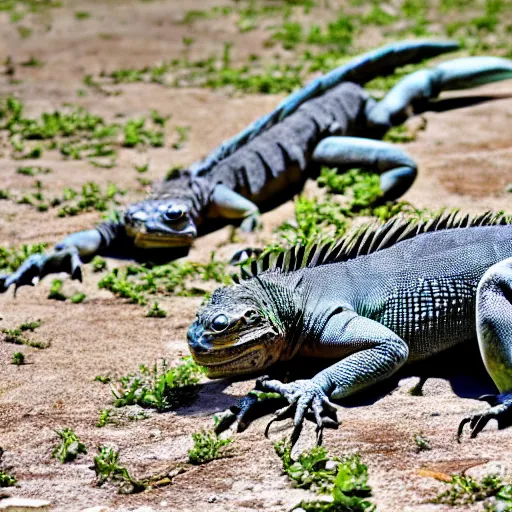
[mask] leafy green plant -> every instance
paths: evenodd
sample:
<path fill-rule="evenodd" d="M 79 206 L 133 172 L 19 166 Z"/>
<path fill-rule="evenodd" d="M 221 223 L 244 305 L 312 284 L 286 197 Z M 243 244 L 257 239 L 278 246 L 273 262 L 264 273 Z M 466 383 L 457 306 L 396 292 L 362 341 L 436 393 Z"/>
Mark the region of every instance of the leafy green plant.
<path fill-rule="evenodd" d="M 13 329 L 7 329 L 5 328 L 0 331 L 4 334 L 4 341 L 8 343 L 19 345 L 24 345 L 35 348 L 42 349 L 48 348 L 49 344 L 45 344 L 41 342 L 28 340 L 21 334 L 28 331 L 32 332 L 36 329 L 41 325 L 41 321 L 35 321 L 33 322 L 28 322 L 20 324 L 17 328 Z"/>
<path fill-rule="evenodd" d="M 85 444 L 81 442 L 72 429 L 68 428 L 60 430 L 55 430 L 60 439 L 60 443 L 52 449 L 52 457 L 57 458 L 62 463 L 70 462 L 76 459 L 79 454 L 87 454 L 87 449 Z"/>
<path fill-rule="evenodd" d="M 190 357 L 182 359 L 182 363 L 175 367 L 169 367 L 165 359 L 159 363 L 155 363 L 151 369 L 144 365 L 140 365 L 139 372 L 120 378 L 117 386 L 111 389 L 115 398 L 114 406 L 119 407 L 131 405 L 138 405 L 145 408 L 153 408 L 160 412 L 175 409 L 186 403 L 190 402 L 197 395 L 198 389 L 197 385 L 201 372 L 200 367 Z"/>
<path fill-rule="evenodd" d="M 41 174 L 48 174 L 52 172 L 52 169 L 48 168 L 44 168 L 39 166 L 37 167 L 18 167 L 16 170 L 17 173 L 23 175 L 29 176 L 33 176 Z"/>
<path fill-rule="evenodd" d="M 416 446 L 416 451 L 418 452 L 430 450 L 432 449 L 431 444 L 429 439 L 425 437 L 422 433 L 418 433 L 413 436 L 413 439 Z"/>
<path fill-rule="evenodd" d="M 12 364 L 20 366 L 25 364 L 25 357 L 23 353 L 19 352 L 15 352 L 12 357 Z"/>
<path fill-rule="evenodd" d="M 495 512 L 512 510 L 512 483 L 505 483 L 496 475 L 488 475 L 484 477 L 479 481 L 471 477 L 465 476 L 454 475 L 447 490 L 437 495 L 432 501 L 434 503 L 441 503 L 456 506 L 465 505 L 481 501 L 486 501 L 486 510 Z M 495 503 L 488 502 L 489 497 L 495 497 Z"/>
<path fill-rule="evenodd" d="M 147 304 L 149 295 L 157 295 L 199 296 L 207 294 L 208 290 L 190 284 L 198 281 L 212 281 L 219 283 L 226 284 L 230 282 L 230 278 L 226 272 L 226 263 L 216 260 L 213 252 L 210 261 L 206 264 L 188 261 L 182 262 L 174 262 L 149 268 L 145 265 L 130 265 L 124 269 L 114 268 L 98 282 L 98 287 L 109 290 L 116 295 L 142 305 Z"/>
<path fill-rule="evenodd" d="M 62 280 L 58 279 L 54 279 L 52 282 L 50 290 L 48 295 L 48 299 L 56 300 L 61 301 L 66 301 L 67 299 L 66 295 L 62 292 L 63 282 Z"/>
<path fill-rule="evenodd" d="M 299 455 L 298 459 L 294 462 L 291 457 L 291 444 L 284 440 L 274 444 L 276 452 L 282 461 L 284 471 L 290 478 L 296 487 L 315 490 L 320 493 L 330 493 L 333 501 L 316 501 L 302 502 L 296 507 L 308 511 L 345 512 L 370 512 L 375 510 L 375 506 L 365 499 L 371 494 L 371 488 L 367 485 L 368 473 L 367 466 L 361 463 L 359 454 L 347 456 L 343 458 L 331 457 L 323 447 L 316 447 Z"/>
<path fill-rule="evenodd" d="M 98 422 L 97 420 L 96 426 L 100 428 L 104 427 L 106 424 L 112 422 L 111 416 L 112 412 L 110 409 L 101 409 L 99 415 Z"/>
<path fill-rule="evenodd" d="M 189 463 L 196 465 L 204 464 L 213 460 L 229 456 L 224 447 L 232 443 L 232 439 L 220 439 L 214 432 L 202 430 L 193 434 L 192 435 L 194 446 L 188 451 Z"/>
<path fill-rule="evenodd" d="M 133 478 L 125 467 L 119 465 L 119 452 L 111 448 L 104 446 L 98 446 L 98 453 L 94 458 L 94 469 L 97 479 L 97 485 L 101 486 L 107 481 L 111 481 L 120 485 L 119 492 L 126 494 L 141 492 L 147 488 L 146 484 Z"/>
<path fill-rule="evenodd" d="M 15 485 L 17 482 L 17 480 L 15 476 L 8 473 L 2 470 L 0 470 L 0 488 L 10 487 Z"/>
<path fill-rule="evenodd" d="M 158 303 L 156 300 L 153 305 L 148 312 L 147 311 L 146 317 L 159 318 L 164 318 L 167 316 L 167 312 L 159 307 Z"/>
<path fill-rule="evenodd" d="M 95 376 L 94 381 L 97 381 L 103 384 L 106 384 L 111 382 L 112 378 L 110 376 L 106 376 L 99 375 Z"/>
<path fill-rule="evenodd" d="M 78 292 L 71 296 L 71 302 L 75 304 L 81 303 L 85 300 L 86 296 L 85 294 L 81 292 Z"/>
<path fill-rule="evenodd" d="M 106 260 L 99 256 L 95 256 L 91 261 L 90 263 L 92 268 L 94 272 L 99 272 L 103 271 L 107 269 L 107 264 Z"/>

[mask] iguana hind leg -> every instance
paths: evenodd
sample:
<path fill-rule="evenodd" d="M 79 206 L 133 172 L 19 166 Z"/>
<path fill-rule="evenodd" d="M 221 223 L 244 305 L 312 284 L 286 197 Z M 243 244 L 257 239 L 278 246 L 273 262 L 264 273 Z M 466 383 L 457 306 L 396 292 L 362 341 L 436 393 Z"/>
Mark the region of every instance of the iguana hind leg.
<path fill-rule="evenodd" d="M 512 424 L 512 257 L 492 266 L 485 274 L 480 281 L 477 291 L 477 308 L 476 319 L 478 340 L 481 354 L 488 372 L 496 385 L 500 393 L 496 395 L 487 395 L 481 398 L 489 402 L 491 408 L 464 418 L 460 424 L 458 434 L 459 439 L 465 426 L 469 424 L 471 437 L 476 437 L 483 429 L 491 419 L 497 419 L 500 428 Z"/>
<path fill-rule="evenodd" d="M 417 166 L 412 158 L 399 148 L 385 142 L 362 138 L 339 136 L 332 136 L 324 139 L 314 148 L 313 159 L 320 164 L 347 169 L 355 167 L 363 167 L 381 174 L 380 184 L 384 200 L 393 200 L 401 196 L 413 183 L 417 173 Z"/>
<path fill-rule="evenodd" d="M 469 88 L 503 79 L 512 78 L 512 60 L 496 57 L 467 57 L 452 60 L 442 63 L 434 68 L 417 71 L 405 77 L 394 86 L 381 101 L 376 103 L 368 102 L 366 114 L 369 126 L 387 129 L 394 125 L 401 124 L 407 117 L 408 111 L 415 103 L 436 98 L 441 91 L 462 89 Z"/>

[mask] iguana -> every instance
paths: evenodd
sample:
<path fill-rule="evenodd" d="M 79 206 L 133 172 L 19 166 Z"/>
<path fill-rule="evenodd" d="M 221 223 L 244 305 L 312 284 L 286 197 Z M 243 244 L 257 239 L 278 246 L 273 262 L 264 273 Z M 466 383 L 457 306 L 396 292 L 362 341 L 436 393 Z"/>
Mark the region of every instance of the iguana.
<path fill-rule="evenodd" d="M 451 42 L 407 41 L 386 46 L 363 55 L 315 80 L 280 103 L 274 111 L 256 121 L 243 131 L 223 144 L 202 161 L 168 180 L 156 185 L 150 198 L 130 206 L 114 220 L 101 224 L 96 228 L 69 235 L 48 254 L 30 256 L 13 274 L 0 277 L 0 291 L 27 284 L 52 272 L 65 271 L 78 280 L 82 277 L 81 264 L 97 254 L 113 254 L 143 260 L 169 260 L 184 254 L 198 234 L 209 230 L 219 222 L 239 221 L 243 229 L 250 230 L 256 226 L 260 210 L 266 210 L 290 198 L 300 190 L 307 178 L 316 176 L 322 164 L 341 168 L 366 167 L 380 173 L 384 200 L 396 199 L 409 188 L 416 176 L 416 165 L 413 159 L 400 149 L 383 142 L 360 137 L 380 137 L 392 126 L 402 122 L 413 105 L 436 97 L 443 90 L 464 88 L 512 77 L 512 60 L 495 57 L 468 57 L 445 62 L 432 69 L 418 71 L 404 78 L 378 103 L 360 86 L 375 77 L 392 72 L 395 68 L 457 49 L 458 44 Z"/>
<path fill-rule="evenodd" d="M 207 304 L 200 309 L 188 332 L 188 344 L 195 361 L 206 368 L 209 378 L 233 377 L 262 372 L 279 362 L 293 361 L 298 357 L 326 359 L 325 368 L 312 378 L 287 383 L 266 378 L 258 382 L 257 390 L 281 394 L 290 404 L 276 413 L 273 422 L 295 413 L 292 440 L 297 440 L 306 413 L 314 415 L 319 437 L 324 426 L 338 426 L 331 399 L 341 399 L 387 378 L 406 363 L 427 358 L 458 344 L 477 338 L 485 365 L 500 393 L 488 398 L 493 407 L 463 419 L 459 429 L 459 437 L 465 424 L 469 422 L 472 437 L 476 436 L 491 418 L 512 421 L 512 218 L 489 213 L 475 218 L 446 214 L 427 221 L 408 221 L 397 217 L 380 227 L 366 229 L 333 245 L 294 248 L 272 260 L 269 256 L 252 264 L 252 270 L 237 284 L 216 290 Z M 256 399 L 249 394 L 241 406 L 224 413 L 221 430 L 243 421 Z"/>

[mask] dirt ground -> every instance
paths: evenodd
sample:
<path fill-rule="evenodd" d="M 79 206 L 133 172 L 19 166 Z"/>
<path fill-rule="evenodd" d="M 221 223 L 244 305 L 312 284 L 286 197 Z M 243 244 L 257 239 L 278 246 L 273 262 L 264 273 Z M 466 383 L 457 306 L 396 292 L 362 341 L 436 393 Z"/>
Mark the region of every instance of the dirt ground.
<path fill-rule="evenodd" d="M 91 462 L 99 444 L 117 446 L 122 461 L 137 477 L 159 472 L 179 461 L 186 461 L 192 432 L 211 426 L 211 415 L 230 406 L 252 383 L 205 382 L 196 403 L 172 413 L 152 414 L 148 419 L 97 428 L 98 411 L 113 404 L 109 387 L 93 380 L 96 375 L 125 375 L 163 356 L 171 361 L 187 354 L 186 331 L 202 299 L 178 297 L 160 301 L 170 315 L 165 319 L 144 318 L 145 308 L 128 304 L 97 287 L 98 275 L 86 268 L 83 284 L 65 282 L 65 292 L 84 291 L 89 299 L 81 305 L 47 300 L 50 278 L 36 287 L 0 296 L 0 327 L 12 328 L 26 320 L 41 319 L 42 324 L 32 338 L 52 344 L 47 350 L 23 349 L 28 363 L 22 367 L 9 364 L 18 347 L 0 342 L 0 445 L 5 451 L 3 462 L 18 478 L 19 486 L 3 489 L 1 494 L 50 500 L 55 511 L 76 511 L 101 504 L 120 511 L 147 506 L 155 510 L 284 511 L 313 494 L 292 488 L 271 443 L 290 431 L 286 428 L 273 430 L 270 441 L 263 436 L 265 417 L 236 437 L 234 456 L 192 469 L 176 477 L 170 486 L 135 495 L 118 495 L 113 487 L 95 487 Z M 190 163 L 273 107 L 281 97 L 257 95 L 231 96 L 220 90 L 166 88 L 155 84 L 129 84 L 117 87 L 123 94 L 107 96 L 91 90 L 83 98 L 76 95 L 85 74 L 126 67 L 139 67 L 181 55 L 183 37 L 191 35 L 197 40 L 191 51 L 201 55 L 221 49 L 224 41 L 234 41 L 235 56 L 259 48 L 265 35 L 258 30 L 242 35 L 226 21 L 210 21 L 189 26 L 175 24 L 186 9 L 204 8 L 208 1 L 104 2 L 86 0 L 67 5 L 23 23 L 33 25 L 32 37 L 22 39 L 6 13 L 0 13 L 0 61 L 10 56 L 15 64 L 37 56 L 45 65 L 40 68 L 16 67 L 17 84 L 11 83 L 6 75 L 0 75 L 0 96 L 15 94 L 25 102 L 29 116 L 59 108 L 66 102 L 80 104 L 110 120 L 119 112 L 127 116 L 146 115 L 153 108 L 172 117 L 167 128 L 170 141 L 176 125 L 190 126 L 190 139 L 181 151 L 165 148 L 142 151 L 122 150 L 116 169 L 96 169 L 84 161 L 64 161 L 57 154 L 22 163 L 52 167 L 53 173 L 41 177 L 47 190 L 57 192 L 65 186 L 77 187 L 90 180 L 103 184 L 112 181 L 128 190 L 126 202 L 145 196 L 145 190 L 138 184 L 133 166 L 151 160 L 148 178 L 159 179 L 171 165 Z M 462 416 L 483 406 L 473 398 L 493 389 L 480 366 L 474 371 L 466 351 L 455 359 L 447 376 L 432 363 L 433 377 L 425 383 L 423 397 L 407 393 L 418 378 L 405 375 L 391 391 L 354 400 L 340 408 L 341 429 L 325 433 L 325 444 L 334 455 L 358 451 L 369 468 L 373 497 L 379 511 L 443 511 L 450 507 L 427 503 L 444 485 L 425 474 L 425 470 L 447 473 L 512 473 L 512 429 L 498 431 L 493 423 L 476 439 L 457 444 L 454 433 Z M 461 93 L 444 94 L 443 98 L 493 95 L 493 100 L 448 111 L 426 113 L 427 126 L 406 149 L 419 162 L 420 176 L 405 198 L 419 207 L 457 207 L 469 212 L 510 209 L 511 195 L 505 191 L 512 180 L 512 84 L 508 81 Z M 40 213 L 28 206 L 2 200 L 0 204 L 0 246 L 18 246 L 24 243 L 55 242 L 71 232 L 92 227 L 100 217 L 93 213 L 58 219 L 53 212 Z M 89 453 L 64 466 L 50 456 L 56 439 L 55 428 L 72 427 L 89 449 Z M 226 228 L 198 240 L 189 257 L 205 261 L 212 250 L 227 258 L 239 246 L 227 243 L 230 231 Z M 14 173 L 20 164 L 5 154 L 0 158 L 1 188 L 24 191 L 35 179 Z M 255 238 L 264 238 L 273 228 L 294 214 L 292 202 L 263 216 L 264 231 Z M 412 435 L 421 432 L 431 441 L 432 450 L 416 453 Z M 91 19 L 79 21 L 73 16 L 76 10 L 92 12 Z M 123 264 L 109 259 L 109 267 Z M 255 241 L 247 236 L 242 244 Z"/>

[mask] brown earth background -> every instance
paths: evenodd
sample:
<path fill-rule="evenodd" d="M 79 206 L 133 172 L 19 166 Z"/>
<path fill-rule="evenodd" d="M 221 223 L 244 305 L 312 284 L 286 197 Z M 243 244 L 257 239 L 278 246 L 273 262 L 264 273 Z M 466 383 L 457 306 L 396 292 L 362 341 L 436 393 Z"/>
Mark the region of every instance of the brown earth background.
<path fill-rule="evenodd" d="M 206 382 L 194 404 L 166 414 L 149 413 L 149 418 L 96 428 L 99 409 L 113 406 L 110 387 L 94 381 L 95 375 L 123 376 L 162 357 L 172 362 L 187 354 L 186 332 L 202 299 L 194 297 L 159 297 L 160 305 L 170 313 L 166 319 L 145 318 L 147 308 L 128 303 L 97 287 L 100 276 L 86 267 L 83 284 L 65 280 L 64 292 L 83 291 L 88 297 L 83 304 L 47 300 L 51 277 L 33 288 L 23 287 L 14 299 L 12 291 L 0 297 L 0 328 L 12 328 L 28 320 L 41 319 L 42 325 L 31 337 L 52 345 L 44 351 L 0 342 L 0 445 L 5 451 L 2 461 L 17 478 L 20 486 L 3 489 L 6 495 L 48 499 L 56 511 L 71 511 L 102 504 L 113 510 L 134 510 L 145 505 L 155 510 L 200 510 L 219 511 L 286 510 L 314 494 L 292 488 L 271 443 L 289 432 L 289 423 L 273 432 L 270 441 L 263 436 L 265 418 L 257 421 L 235 439 L 233 456 L 196 467 L 175 478 L 172 485 L 136 495 L 118 495 L 114 486 L 95 487 L 91 465 L 98 444 L 118 447 L 122 464 L 138 477 L 159 472 L 177 462 L 186 461 L 192 433 L 212 425 L 211 415 L 231 405 L 252 383 Z M 165 148 L 120 149 L 116 168 L 99 170 L 84 160 L 65 160 L 55 151 L 44 152 L 42 159 L 19 162 L 11 158 L 5 137 L 0 152 L 1 188 L 21 193 L 31 188 L 35 178 L 15 173 L 19 165 L 39 165 L 52 168 L 54 173 L 39 176 L 49 194 L 92 181 L 105 185 L 110 181 L 129 191 L 122 201 L 127 204 L 146 195 L 133 165 L 151 161 L 146 177 L 157 181 L 171 166 L 190 164 L 278 103 L 284 95 L 242 94 L 229 89 L 175 88 L 149 83 L 132 83 L 105 87 L 116 95 L 83 86 L 83 76 L 121 68 L 138 68 L 184 56 L 183 37 L 195 39 L 187 51 L 191 59 L 221 54 L 224 43 L 231 40 L 233 63 L 242 62 L 253 52 L 265 60 L 280 52 L 283 59 L 294 60 L 294 52 L 265 46 L 269 25 L 279 20 L 263 20 L 254 30 L 243 33 L 237 26 L 237 15 L 180 23 L 187 10 L 208 10 L 217 3 L 204 0 L 118 1 L 84 0 L 27 16 L 15 24 L 6 12 L 0 12 L 0 61 L 10 56 L 16 72 L 0 74 L 0 98 L 12 94 L 24 101 L 28 117 L 62 108 L 65 103 L 78 104 L 106 118 L 147 116 L 152 108 L 172 117 L 166 125 Z M 457 444 L 454 433 L 462 416 L 483 406 L 472 399 L 482 391 L 471 384 L 471 370 L 454 385 L 448 378 L 429 378 L 420 397 L 407 393 L 418 378 L 404 377 L 393 391 L 370 400 L 355 401 L 340 409 L 341 429 L 325 433 L 325 445 L 334 456 L 358 451 L 369 468 L 372 499 L 380 511 L 443 511 L 451 507 L 427 503 L 444 485 L 420 471 L 424 469 L 446 473 L 486 474 L 492 471 L 510 475 L 512 468 L 512 429 L 498 431 L 492 423 L 477 439 Z M 419 177 L 404 199 L 421 208 L 457 207 L 472 213 L 494 210 L 510 210 L 512 173 L 512 92 L 510 80 L 459 93 L 443 94 L 443 98 L 494 94 L 494 100 L 446 112 L 425 112 L 426 126 L 405 149 L 419 162 Z M 101 215 L 95 212 L 64 218 L 10 201 L 0 201 L 0 244 L 9 248 L 35 242 L 56 242 L 68 233 L 95 226 Z M 263 216 L 264 230 L 256 235 L 239 235 L 241 243 L 231 243 L 229 227 L 198 240 L 189 256 L 196 261 L 207 261 L 213 249 L 219 258 L 227 258 L 240 246 L 270 240 L 274 228 L 294 215 L 292 201 Z M 63 465 L 50 456 L 56 441 L 55 428 L 72 427 L 90 451 L 75 462 Z M 373 47 L 392 39 L 383 27 L 367 27 L 354 43 L 357 50 Z M 329 22 L 344 3 L 330 1 L 297 18 L 318 23 Z M 172 149 L 176 126 L 190 126 L 189 137 L 181 150 Z M 421 432 L 430 440 L 433 450 L 416 453 L 413 435 Z M 14 352 L 23 350 L 28 364 L 21 366 L 10 364 Z M 466 352 L 452 363 L 463 374 L 467 363 Z M 33 55 L 44 64 L 40 67 L 19 66 Z M 19 24 L 32 29 L 31 37 L 20 37 Z M 91 13 L 87 19 L 76 19 L 77 10 Z M 456 9 L 447 15 L 458 20 L 464 13 Z M 440 22 L 433 18 L 431 29 L 439 34 Z M 108 260 L 109 268 L 126 264 L 116 260 Z M 480 503 L 462 509 L 482 510 Z M 482 390 L 490 391 L 482 373 Z M 388 9 L 398 9 L 399 3 L 391 2 Z"/>

